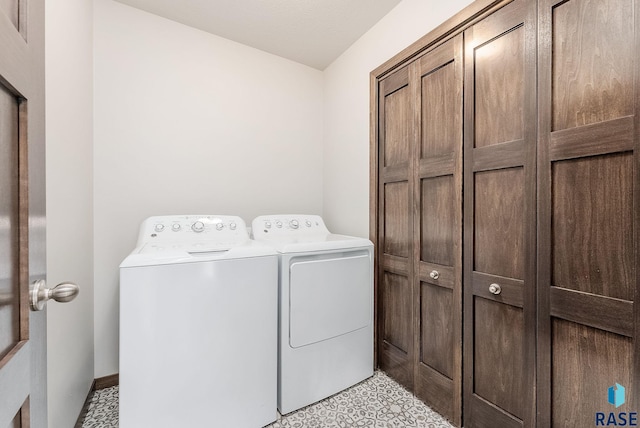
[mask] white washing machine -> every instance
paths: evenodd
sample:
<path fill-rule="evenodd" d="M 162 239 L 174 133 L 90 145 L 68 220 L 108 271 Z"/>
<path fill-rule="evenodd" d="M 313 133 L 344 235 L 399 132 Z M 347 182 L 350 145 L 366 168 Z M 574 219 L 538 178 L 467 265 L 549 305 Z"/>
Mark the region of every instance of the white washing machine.
<path fill-rule="evenodd" d="M 330 396 L 373 375 L 373 245 L 369 240 L 329 233 L 321 217 L 310 215 L 269 215 L 257 217 L 252 223 L 252 233 L 255 240 L 273 245 L 279 255 L 278 409 L 285 414 Z"/>
<path fill-rule="evenodd" d="M 148 218 L 141 226 L 137 247 L 120 265 L 120 428 L 224 427 L 245 428 L 261 427 L 276 420 L 277 366 L 277 255 L 273 249 L 250 240 L 244 221 L 236 216 L 165 216 Z"/>

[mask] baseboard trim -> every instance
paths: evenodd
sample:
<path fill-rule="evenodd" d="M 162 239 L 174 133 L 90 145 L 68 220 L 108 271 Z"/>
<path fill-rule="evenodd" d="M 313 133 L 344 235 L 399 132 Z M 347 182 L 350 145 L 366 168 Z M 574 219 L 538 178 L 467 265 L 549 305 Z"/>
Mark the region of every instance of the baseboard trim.
<path fill-rule="evenodd" d="M 108 388 L 119 385 L 119 374 L 117 373 L 115 374 L 95 379 L 94 383 L 93 390 L 98 390 Z"/>
<path fill-rule="evenodd" d="M 95 379 L 92 384 L 85 401 L 81 411 L 75 424 L 73 428 L 82 428 L 83 424 L 89 408 L 89 406 L 96 390 L 99 390 L 119 385 L 119 374 L 117 373 L 115 374 Z"/>
<path fill-rule="evenodd" d="M 74 426 L 74 428 L 82 428 L 84 420 L 87 414 L 89 406 L 93 397 L 95 389 L 96 381 L 94 380 L 89 391 L 82 408 L 80 413 Z"/>

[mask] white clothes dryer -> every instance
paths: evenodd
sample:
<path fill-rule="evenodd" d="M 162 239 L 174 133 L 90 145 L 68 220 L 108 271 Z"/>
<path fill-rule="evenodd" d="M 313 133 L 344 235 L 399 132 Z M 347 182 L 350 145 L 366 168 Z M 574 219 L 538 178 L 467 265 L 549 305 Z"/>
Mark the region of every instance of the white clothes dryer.
<path fill-rule="evenodd" d="M 276 420 L 277 364 L 277 255 L 273 249 L 250 240 L 243 219 L 233 216 L 163 216 L 149 218 L 142 223 L 137 246 L 120 266 L 120 411 L 119 422 L 121 428 L 231 427 L 244 428 L 262 427 Z"/>
<path fill-rule="evenodd" d="M 329 233 L 321 217 L 312 215 L 269 215 L 257 217 L 252 223 L 252 233 L 255 240 L 270 244 L 279 254 L 278 410 L 285 414 L 335 394 L 373 375 L 373 246 L 370 240 Z"/>

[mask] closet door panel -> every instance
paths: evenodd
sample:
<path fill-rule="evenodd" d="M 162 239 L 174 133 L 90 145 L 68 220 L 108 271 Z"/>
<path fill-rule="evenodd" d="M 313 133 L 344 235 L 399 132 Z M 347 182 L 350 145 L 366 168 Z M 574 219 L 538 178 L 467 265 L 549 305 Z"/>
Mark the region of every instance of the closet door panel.
<path fill-rule="evenodd" d="M 524 321 L 522 309 L 483 298 L 475 298 L 475 312 L 474 335 L 478 344 L 475 349 L 474 370 L 475 393 L 479 396 L 519 418 L 523 418 L 523 398 L 524 386 L 522 380 L 524 371 L 523 350 Z"/>
<path fill-rule="evenodd" d="M 631 376 L 631 370 L 633 366 L 632 355 L 632 340 L 626 337 L 556 318 L 553 322 L 552 329 L 553 344 L 552 367 L 553 388 L 552 419 L 551 426 L 558 427 L 574 426 L 579 427 L 595 426 L 595 412 L 630 412 L 635 411 L 628 403 L 616 408 L 607 403 L 608 388 L 612 386 L 611 379 L 627 388 L 627 398 L 633 384 Z M 595 408 L 587 413 L 582 403 L 590 403 Z"/>
<path fill-rule="evenodd" d="M 385 272 L 381 282 L 379 295 L 382 305 L 379 314 L 378 328 L 379 332 L 379 363 L 382 369 L 401 384 L 406 385 L 412 385 L 412 370 L 407 357 L 411 350 L 413 338 L 411 336 L 411 292 L 408 277 L 404 275 Z"/>
<path fill-rule="evenodd" d="M 524 170 L 521 166 L 516 168 L 500 169 L 475 173 L 475 184 L 474 188 L 475 200 L 474 247 L 474 271 L 505 277 L 517 279 L 524 278 L 524 204 Z"/>
<path fill-rule="evenodd" d="M 384 127 L 384 166 L 392 166 L 406 164 L 409 160 L 409 134 L 410 130 L 407 126 L 410 116 L 410 95 L 408 86 L 404 86 L 385 97 L 384 108 L 384 116 L 385 120 Z"/>
<path fill-rule="evenodd" d="M 459 103 L 456 99 L 458 92 L 459 76 L 456 69 L 456 64 L 453 60 L 455 53 L 450 47 L 446 45 L 448 56 L 442 59 L 447 63 L 435 64 L 424 64 L 423 67 L 430 66 L 434 68 L 420 78 L 422 90 L 421 96 L 422 106 L 422 141 L 420 158 L 426 158 L 449 154 L 455 151 L 460 142 L 460 131 L 453 128 L 449 122 L 451 118 L 460 117 Z"/>
<path fill-rule="evenodd" d="M 523 107 L 525 86 L 524 75 L 525 60 L 524 43 L 525 32 L 523 27 L 516 27 L 511 31 L 501 35 L 474 49 L 474 60 L 476 72 L 475 81 L 476 104 L 475 109 L 476 118 L 475 129 L 475 147 L 482 147 L 522 139 L 524 131 Z"/>
<path fill-rule="evenodd" d="M 454 266 L 454 243 L 456 206 L 455 201 L 455 185 L 453 175 L 421 180 L 422 198 L 421 253 L 421 261 L 448 266 Z"/>
<path fill-rule="evenodd" d="M 412 256 L 414 251 L 411 200 L 413 193 L 413 183 L 410 178 L 412 152 L 416 146 L 414 126 L 415 122 L 415 109 L 413 105 L 413 92 L 409 77 L 409 68 L 405 67 L 390 75 L 379 83 L 379 129 L 378 156 L 380 160 L 378 204 L 379 236 L 376 256 L 378 273 L 377 326 L 378 365 L 400 383 L 409 389 L 413 389 L 414 312 L 412 275 L 413 265 Z"/>
<path fill-rule="evenodd" d="M 552 210 L 554 214 L 552 222 L 552 253 L 553 257 L 552 286 L 626 300 L 633 300 L 633 278 L 634 274 L 633 257 L 633 235 L 628 232 L 633 230 L 633 155 L 630 151 L 617 154 L 580 158 L 569 161 L 554 162 L 552 166 Z"/>
<path fill-rule="evenodd" d="M 636 336 L 640 312 L 635 302 L 639 287 L 637 268 L 640 254 L 638 250 L 640 194 L 638 120 L 640 77 L 637 56 L 640 46 L 638 0 L 542 0 L 539 4 L 539 143 L 538 168 L 539 203 L 538 302 L 539 307 L 538 376 L 539 426 L 566 426 L 569 421 L 577 426 L 593 425 L 596 412 L 636 411 L 640 403 L 640 348 Z M 616 409 L 607 402 L 609 388 L 617 383 L 625 387 L 627 402 Z M 573 395 L 566 393 L 567 385 L 571 385 Z"/>
<path fill-rule="evenodd" d="M 464 119 L 465 138 L 464 217 L 464 350 L 464 427 L 532 427 L 535 423 L 535 365 L 536 309 L 535 305 L 536 191 L 536 129 L 535 125 L 536 93 L 535 45 L 536 17 L 535 2 L 516 0 L 465 31 L 465 96 Z"/>
<path fill-rule="evenodd" d="M 460 411 L 457 407 L 459 402 L 454 395 L 455 385 L 453 380 L 460 376 L 455 353 L 460 351 L 454 342 L 459 333 L 456 329 L 456 317 L 453 291 L 454 290 L 420 281 L 420 335 L 419 339 L 420 345 L 416 370 L 416 395 L 424 401 L 433 409 L 457 425 L 461 424 L 454 419 L 460 418 Z"/>
<path fill-rule="evenodd" d="M 408 182 L 398 182 L 388 183 L 384 185 L 384 210 L 383 223 L 385 232 L 384 247 L 384 254 L 394 256 L 405 258 L 409 256 L 410 241 L 409 230 L 409 218 L 408 214 L 409 202 L 409 187 Z"/>
<path fill-rule="evenodd" d="M 382 295 L 385 302 L 385 309 L 383 312 L 384 340 L 387 344 L 391 345 L 401 352 L 406 354 L 409 350 L 412 338 L 408 335 L 410 328 L 410 320 L 408 311 L 411 305 L 410 298 L 411 295 L 407 278 L 404 276 L 391 273 L 385 273 L 382 283 Z"/>
<path fill-rule="evenodd" d="M 416 167 L 414 176 L 415 190 L 414 196 L 416 211 L 414 218 L 414 229 L 418 234 L 418 244 L 414 251 L 414 280 L 417 323 L 415 370 L 416 374 L 415 394 L 458 426 L 461 424 L 461 287 L 462 265 L 461 261 L 462 209 L 462 134 L 463 37 L 459 35 L 427 53 L 416 61 L 416 105 L 419 109 L 419 124 L 420 145 L 414 153 Z"/>
<path fill-rule="evenodd" d="M 421 282 L 421 315 L 422 319 L 421 344 L 420 354 L 422 363 L 431 367 L 449 379 L 453 378 L 453 357 L 454 349 L 453 345 L 452 294 L 451 290 L 441 287 Z"/>
<path fill-rule="evenodd" d="M 571 0 L 554 6 L 552 11 L 553 59 L 554 64 L 552 93 L 553 115 L 552 130 L 557 131 L 606 121 L 630 115 L 634 113 L 633 72 L 635 51 L 633 33 L 634 17 L 633 2 L 629 0 Z"/>

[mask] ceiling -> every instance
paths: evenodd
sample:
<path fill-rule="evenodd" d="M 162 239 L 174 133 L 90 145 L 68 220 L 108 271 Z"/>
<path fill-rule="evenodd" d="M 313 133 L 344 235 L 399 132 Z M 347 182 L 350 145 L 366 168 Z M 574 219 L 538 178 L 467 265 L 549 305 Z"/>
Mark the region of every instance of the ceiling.
<path fill-rule="evenodd" d="M 352 44 L 402 0 L 117 0 L 117 1 L 216 35 L 322 70 L 330 64 Z"/>

